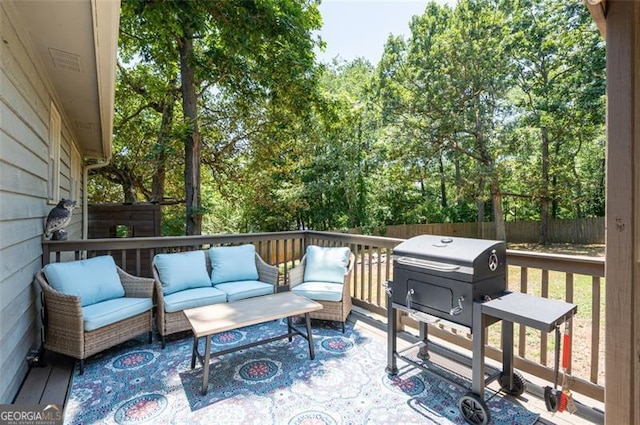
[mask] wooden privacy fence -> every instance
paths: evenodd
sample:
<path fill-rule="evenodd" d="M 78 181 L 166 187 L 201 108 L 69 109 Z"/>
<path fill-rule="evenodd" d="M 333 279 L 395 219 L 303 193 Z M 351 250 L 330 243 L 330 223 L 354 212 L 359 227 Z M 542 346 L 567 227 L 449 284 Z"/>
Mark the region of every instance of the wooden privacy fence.
<path fill-rule="evenodd" d="M 349 246 L 356 258 L 352 279 L 352 300 L 354 305 L 386 317 L 387 299 L 383 284 L 393 278 L 392 250 L 404 239 L 337 233 L 307 231 L 172 237 L 95 239 L 72 241 L 43 241 L 43 264 L 108 254 L 113 256 L 117 264 L 133 274 L 142 276 L 151 274 L 147 265 L 156 253 L 206 249 L 212 246 L 252 243 L 266 262 L 280 266 L 280 285 L 286 286 L 288 270 L 304 255 L 306 246 L 311 244 L 325 246 Z M 604 401 L 604 317 L 604 259 L 598 258 L 507 250 L 509 289 L 539 296 L 565 300 L 578 304 L 578 314 L 573 320 L 572 365 L 569 382 L 572 391 L 586 395 L 600 401 Z M 549 382 L 553 382 L 553 342 L 549 335 L 517 325 L 514 330 L 515 367 Z M 443 325 L 430 325 L 429 333 L 464 348 L 471 348 L 471 335 Z M 489 338 L 485 355 L 496 360 L 501 360 L 499 329 L 488 328 Z M 400 315 L 398 325 L 417 328 L 417 323 L 406 315 Z"/>
<path fill-rule="evenodd" d="M 495 226 L 493 222 L 478 223 L 439 223 L 394 225 L 374 229 L 373 235 L 405 239 L 418 235 L 427 234 L 488 239 L 496 239 Z M 604 225 L 604 217 L 595 217 L 593 218 L 586 218 L 562 220 L 550 220 L 548 226 L 549 243 L 600 244 L 605 244 Z M 538 243 L 540 235 L 540 221 L 516 221 L 505 223 L 507 242 L 518 243 Z M 359 228 L 348 230 L 353 234 L 362 234 Z"/>

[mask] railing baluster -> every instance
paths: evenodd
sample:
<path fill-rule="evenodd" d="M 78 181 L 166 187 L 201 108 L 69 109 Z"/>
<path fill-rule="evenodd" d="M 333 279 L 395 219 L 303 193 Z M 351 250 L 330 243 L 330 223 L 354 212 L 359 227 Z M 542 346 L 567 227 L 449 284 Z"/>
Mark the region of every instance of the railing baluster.
<path fill-rule="evenodd" d="M 600 326 L 600 300 L 601 296 L 600 285 L 600 277 L 594 276 L 592 278 L 592 305 L 591 328 L 591 355 L 590 382 L 598 384 L 599 359 Z"/>
<path fill-rule="evenodd" d="M 381 282 L 382 284 L 381 267 L 382 259 L 381 252 L 381 248 L 379 245 L 376 249 L 377 261 L 376 284 L 375 289 L 376 287 L 376 304 L 381 307 L 381 297 L 382 289 Z"/>
<path fill-rule="evenodd" d="M 370 304 L 371 303 L 373 298 L 372 290 L 373 264 L 372 266 L 373 258 L 372 251 L 373 251 L 371 246 L 368 246 L 367 255 L 368 264 L 367 265 L 368 270 L 367 283 L 367 300 Z"/>
<path fill-rule="evenodd" d="M 266 250 L 267 250 L 267 254 L 266 261 L 268 261 L 269 264 L 272 264 L 270 257 L 271 251 L 272 241 L 270 240 L 268 240 L 266 244 L 267 245 Z"/>
<path fill-rule="evenodd" d="M 136 255 L 136 265 L 135 270 L 136 268 L 136 273 L 134 273 L 138 276 L 141 276 L 141 251 L 140 249 L 136 249 L 135 251 Z"/>
<path fill-rule="evenodd" d="M 541 331 L 540 334 L 540 363 L 547 366 L 548 333 Z M 549 297 L 549 270 L 542 270 L 541 283 L 541 295 L 544 299 Z"/>
<path fill-rule="evenodd" d="M 566 287 L 565 292 L 565 298 L 568 303 L 573 303 L 574 295 L 574 273 L 566 273 L 565 282 Z M 572 350 L 570 350 L 568 356 L 569 354 L 569 360 L 567 369 L 567 373 L 571 375 L 572 369 L 572 356 L 573 358 Z M 573 332 L 574 320 L 572 319 L 569 323 L 569 333 L 571 336 L 572 341 L 573 339 Z"/>
<path fill-rule="evenodd" d="M 359 283 L 359 271 L 357 266 L 359 257 L 359 246 L 357 243 L 354 247 L 354 260 L 355 262 L 353 270 L 354 282 L 354 294 L 356 298 L 361 298 L 361 295 L 358 290 L 359 288 L 357 284 L 358 281 Z"/>
<path fill-rule="evenodd" d="M 522 324 L 518 325 L 519 330 L 518 355 L 523 358 L 527 357 L 526 356 L 526 346 L 527 342 L 526 331 L 526 326 Z M 520 292 L 527 293 L 528 289 L 528 267 L 520 267 Z"/>
<path fill-rule="evenodd" d="M 288 247 L 288 239 L 284 239 L 283 244 L 284 256 L 283 277 L 283 284 L 286 285 L 288 284 L 287 280 L 288 276 L 288 263 L 290 256 L 289 258 Z"/>
<path fill-rule="evenodd" d="M 362 245 L 362 246 L 359 259 L 360 263 L 360 272 L 361 270 L 360 277 L 360 298 L 364 300 L 365 298 L 365 258 L 367 247 L 366 245 Z"/>

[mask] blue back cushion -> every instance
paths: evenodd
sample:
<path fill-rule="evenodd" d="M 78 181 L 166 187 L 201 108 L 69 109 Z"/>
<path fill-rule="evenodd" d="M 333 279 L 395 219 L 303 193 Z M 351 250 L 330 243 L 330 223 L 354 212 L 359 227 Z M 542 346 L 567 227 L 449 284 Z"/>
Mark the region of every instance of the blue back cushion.
<path fill-rule="evenodd" d="M 304 274 L 304 282 L 322 282 L 343 283 L 345 274 L 347 270 L 351 251 L 348 247 L 322 247 L 311 245 L 306 249 L 306 262 Z"/>
<path fill-rule="evenodd" d="M 215 285 L 219 283 L 250 280 L 258 280 L 258 274 L 255 257 L 255 247 L 249 243 L 244 245 L 224 247 L 213 247 L 209 249 L 209 253 L 212 267 L 211 283 Z"/>
<path fill-rule="evenodd" d="M 201 250 L 185 252 L 155 255 L 153 261 L 158 273 L 162 286 L 163 294 L 166 295 L 187 289 L 211 286 L 211 284 L 206 266 L 206 252 Z"/>
<path fill-rule="evenodd" d="M 60 263 L 52 263 L 45 266 L 43 272 L 49 284 L 57 291 L 65 294 L 80 297 L 82 307 L 111 299 L 123 297 L 125 292 L 118 275 L 114 259 L 110 256 L 106 255 L 83 260 Z"/>

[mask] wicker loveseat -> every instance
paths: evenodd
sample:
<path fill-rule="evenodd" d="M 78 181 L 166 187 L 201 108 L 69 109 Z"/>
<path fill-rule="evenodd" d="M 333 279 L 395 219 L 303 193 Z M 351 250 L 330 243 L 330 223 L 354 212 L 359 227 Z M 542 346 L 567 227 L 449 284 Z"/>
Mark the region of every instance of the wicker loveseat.
<path fill-rule="evenodd" d="M 310 313 L 310 318 L 341 322 L 343 334 L 345 330 L 345 322 L 352 308 L 350 285 L 355 258 L 348 247 L 322 247 L 309 245 L 300 263 L 289 272 L 289 284 L 291 291 L 311 299 L 323 305 L 323 309 Z"/>
<path fill-rule="evenodd" d="M 85 260 L 49 264 L 36 274 L 35 279 L 42 290 L 43 304 L 44 349 L 67 355 L 80 360 L 80 373 L 84 373 L 84 360 L 90 356 L 147 332 L 152 343 L 153 279 L 132 276 L 118 267 L 111 256 L 100 256 Z"/>
<path fill-rule="evenodd" d="M 153 259 L 153 276 L 155 280 L 156 314 L 157 327 L 164 349 L 166 336 L 191 329 L 183 310 L 197 307 L 275 293 L 278 280 L 278 267 L 266 264 L 255 251 L 255 247 L 250 244 L 235 246 L 214 247 L 207 250 L 198 250 L 178 253 L 158 254 Z"/>

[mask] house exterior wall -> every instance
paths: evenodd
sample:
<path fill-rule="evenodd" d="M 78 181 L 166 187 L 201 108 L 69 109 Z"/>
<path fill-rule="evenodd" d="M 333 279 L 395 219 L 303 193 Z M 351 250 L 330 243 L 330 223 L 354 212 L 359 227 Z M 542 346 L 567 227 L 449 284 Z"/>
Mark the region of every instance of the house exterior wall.
<path fill-rule="evenodd" d="M 44 69 L 30 53 L 34 51 L 24 28 L 4 3 L 0 3 L 0 371 L 0 405 L 12 402 L 28 370 L 25 358 L 30 349 L 40 347 L 39 292 L 33 281 L 34 274 L 42 267 L 42 244 L 44 221 L 53 204 L 48 201 L 48 178 L 50 109 L 52 104 L 56 105 L 62 119 L 59 179 L 59 197 L 72 198 L 72 190 L 81 195 L 82 173 L 78 163 L 78 154 L 71 136 L 69 121 L 56 99 L 56 95 L 48 78 L 39 71 Z M 82 230 L 82 208 L 75 208 L 72 222 L 67 228 L 69 239 L 80 239 Z M 72 158 L 74 154 L 76 158 L 72 173 Z M 75 199 L 80 206 L 82 199 Z"/>

